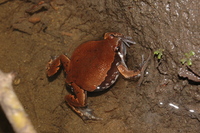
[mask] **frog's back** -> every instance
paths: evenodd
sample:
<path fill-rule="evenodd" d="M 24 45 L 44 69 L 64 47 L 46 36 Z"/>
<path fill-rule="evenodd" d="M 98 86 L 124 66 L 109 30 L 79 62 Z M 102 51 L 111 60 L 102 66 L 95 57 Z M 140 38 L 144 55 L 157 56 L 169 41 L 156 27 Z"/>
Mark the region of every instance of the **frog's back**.
<path fill-rule="evenodd" d="M 112 46 L 111 45 L 109 40 L 104 40 L 100 41 L 93 41 L 87 42 L 83 44 L 78 47 L 77 48 L 72 55 L 71 60 L 70 68 L 68 72 L 67 73 L 67 82 L 73 82 L 75 83 L 83 89 L 87 91 L 94 91 L 97 87 L 99 85 L 104 81 L 107 75 L 107 73 L 110 69 L 115 57 L 115 53 Z"/>

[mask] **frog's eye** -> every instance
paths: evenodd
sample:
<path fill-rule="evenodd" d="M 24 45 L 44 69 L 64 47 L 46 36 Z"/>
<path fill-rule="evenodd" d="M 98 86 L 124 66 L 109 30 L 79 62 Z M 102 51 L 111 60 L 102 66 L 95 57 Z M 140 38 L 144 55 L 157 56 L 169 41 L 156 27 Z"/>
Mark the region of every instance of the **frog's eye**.
<path fill-rule="evenodd" d="M 110 36 L 110 39 L 112 39 L 116 36 L 113 34 L 108 35 Z"/>

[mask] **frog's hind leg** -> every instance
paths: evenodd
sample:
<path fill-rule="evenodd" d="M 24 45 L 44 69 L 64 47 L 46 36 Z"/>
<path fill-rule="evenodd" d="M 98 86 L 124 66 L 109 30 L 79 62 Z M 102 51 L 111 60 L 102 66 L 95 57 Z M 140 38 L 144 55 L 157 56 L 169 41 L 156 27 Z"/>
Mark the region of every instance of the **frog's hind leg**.
<path fill-rule="evenodd" d="M 75 95 L 66 95 L 65 99 L 67 103 L 83 120 L 99 120 L 102 118 L 95 117 L 93 114 L 93 112 L 91 108 L 90 110 L 87 106 L 86 100 L 87 96 L 87 91 L 86 91 L 82 89 L 74 83 L 72 83 L 73 91 Z"/>
<path fill-rule="evenodd" d="M 62 64 L 66 73 L 66 71 L 67 71 L 69 66 L 70 60 L 68 57 L 63 54 L 61 55 L 57 58 L 53 60 L 53 59 L 50 60 L 47 66 L 47 70 L 46 68 L 47 74 L 49 77 L 55 74 L 60 68 Z"/>
<path fill-rule="evenodd" d="M 71 95 L 71 94 L 66 96 L 66 100 L 67 102 L 70 106 L 79 107 L 85 107 L 87 103 L 86 104 L 87 93 L 86 91 L 82 89 L 77 85 L 75 83 L 71 83 L 72 89 L 73 87 L 73 93 L 76 95 Z"/>

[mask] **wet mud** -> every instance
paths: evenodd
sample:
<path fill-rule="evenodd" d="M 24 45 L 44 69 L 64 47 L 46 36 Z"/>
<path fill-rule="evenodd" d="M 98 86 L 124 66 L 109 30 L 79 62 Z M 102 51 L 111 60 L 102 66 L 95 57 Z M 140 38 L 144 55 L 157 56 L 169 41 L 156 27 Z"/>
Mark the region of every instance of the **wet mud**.
<path fill-rule="evenodd" d="M 143 1 L 137 0 L 133 1 L 97 1 L 55 0 L 45 0 L 42 4 L 40 0 L 0 0 L 0 69 L 5 72 L 9 72 L 13 71 L 18 73 L 13 85 L 14 89 L 30 118 L 38 133 L 66 133 L 77 132 L 108 133 L 112 132 L 121 133 L 175 133 L 182 132 L 192 133 L 199 132 L 200 128 L 200 111 L 199 107 L 200 95 L 199 71 L 200 49 L 199 23 L 200 19 L 200 2 L 197 0 L 191 2 L 182 0 L 149 1 L 147 0 Z M 127 62 L 129 69 L 136 69 L 140 68 L 143 58 L 146 60 L 151 52 L 151 59 L 147 67 L 143 80 L 140 87 L 137 86 L 138 78 L 133 78 L 128 80 L 120 76 L 117 82 L 112 87 L 105 91 L 101 92 L 89 93 L 88 102 L 90 108 L 94 109 L 94 113 L 99 117 L 104 119 L 100 121 L 84 121 L 78 116 L 64 103 L 64 96 L 70 93 L 69 89 L 65 84 L 65 76 L 61 70 L 53 79 L 48 79 L 46 75 L 46 66 L 51 57 L 59 56 L 61 54 L 65 54 L 70 57 L 75 48 L 82 43 L 93 40 L 101 40 L 105 32 L 119 32 L 132 37 L 136 44 L 131 46 L 127 54 Z M 2 111 L 0 110 L 0 132 L 4 133 L 13 132 L 9 123 L 6 119 Z"/>

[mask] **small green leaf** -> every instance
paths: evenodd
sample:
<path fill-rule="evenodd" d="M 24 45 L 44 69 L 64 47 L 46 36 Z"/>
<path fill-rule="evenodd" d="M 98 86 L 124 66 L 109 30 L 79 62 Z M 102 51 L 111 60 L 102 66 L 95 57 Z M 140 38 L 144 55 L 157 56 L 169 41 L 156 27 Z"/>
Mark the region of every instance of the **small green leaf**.
<path fill-rule="evenodd" d="M 188 60 L 184 58 L 180 60 L 182 64 L 186 64 L 184 63 Z"/>
<path fill-rule="evenodd" d="M 154 55 L 158 55 L 159 53 L 159 51 L 154 51 Z"/>
<path fill-rule="evenodd" d="M 194 51 L 190 51 L 190 56 L 196 55 L 195 54 L 195 52 Z"/>
<path fill-rule="evenodd" d="M 190 66 L 192 65 L 192 60 L 190 58 L 187 62 L 187 65 Z"/>
<path fill-rule="evenodd" d="M 161 59 L 162 55 L 162 53 L 158 54 L 158 59 Z"/>

